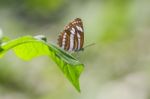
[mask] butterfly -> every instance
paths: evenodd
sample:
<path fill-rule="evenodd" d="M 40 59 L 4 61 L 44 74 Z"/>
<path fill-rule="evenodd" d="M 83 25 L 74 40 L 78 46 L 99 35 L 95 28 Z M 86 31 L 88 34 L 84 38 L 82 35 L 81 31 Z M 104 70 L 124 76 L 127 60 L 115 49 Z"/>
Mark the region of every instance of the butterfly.
<path fill-rule="evenodd" d="M 79 18 L 77 18 L 75 19 L 68 24 L 60 34 L 58 38 L 58 43 L 59 47 L 60 47 L 64 50 L 71 52 L 76 52 L 80 51 L 84 49 L 83 47 L 84 41 L 84 34 L 83 23 L 81 19 Z"/>

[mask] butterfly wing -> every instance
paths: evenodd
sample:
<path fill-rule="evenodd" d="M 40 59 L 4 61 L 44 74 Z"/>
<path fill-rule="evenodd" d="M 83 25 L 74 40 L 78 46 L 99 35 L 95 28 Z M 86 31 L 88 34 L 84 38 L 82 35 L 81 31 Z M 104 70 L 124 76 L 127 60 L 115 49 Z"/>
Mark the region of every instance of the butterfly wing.
<path fill-rule="evenodd" d="M 82 20 L 79 18 L 77 18 L 75 19 L 66 26 L 63 32 L 60 33 L 58 40 L 58 45 L 63 49 L 69 51 L 81 51 L 79 50 L 83 49 L 84 39 L 84 33 Z"/>

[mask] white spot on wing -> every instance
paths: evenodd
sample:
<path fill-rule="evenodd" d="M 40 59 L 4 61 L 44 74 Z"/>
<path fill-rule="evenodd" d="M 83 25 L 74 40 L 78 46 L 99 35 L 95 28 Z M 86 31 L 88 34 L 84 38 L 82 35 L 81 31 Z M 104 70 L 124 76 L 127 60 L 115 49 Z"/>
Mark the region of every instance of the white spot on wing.
<path fill-rule="evenodd" d="M 66 37 L 66 33 L 64 33 L 62 43 L 62 49 L 64 49 L 65 45 Z"/>
<path fill-rule="evenodd" d="M 72 28 L 72 31 L 75 32 L 75 30 L 76 29 Z"/>
<path fill-rule="evenodd" d="M 81 27 L 77 26 L 76 27 L 79 31 L 83 32 L 83 29 Z"/>
<path fill-rule="evenodd" d="M 75 29 L 73 27 L 70 32 L 73 34 L 75 34 Z"/>
<path fill-rule="evenodd" d="M 72 51 L 73 50 L 74 42 L 74 34 L 71 34 L 70 37 L 70 46 L 69 51 Z"/>
<path fill-rule="evenodd" d="M 80 39 L 80 35 L 81 34 L 77 33 L 78 41 L 78 51 L 80 48 L 80 41 L 81 43 Z"/>

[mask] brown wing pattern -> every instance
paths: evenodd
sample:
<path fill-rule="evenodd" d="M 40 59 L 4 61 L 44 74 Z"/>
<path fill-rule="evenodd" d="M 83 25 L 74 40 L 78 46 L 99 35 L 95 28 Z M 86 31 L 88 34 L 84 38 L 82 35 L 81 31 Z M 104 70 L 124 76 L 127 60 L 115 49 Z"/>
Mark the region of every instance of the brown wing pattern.
<path fill-rule="evenodd" d="M 63 32 L 61 32 L 58 39 L 58 43 L 59 47 L 60 47 L 65 50 L 70 51 L 79 51 L 83 48 L 84 40 L 84 33 L 82 20 L 79 18 L 77 18 L 75 19 L 66 26 Z"/>

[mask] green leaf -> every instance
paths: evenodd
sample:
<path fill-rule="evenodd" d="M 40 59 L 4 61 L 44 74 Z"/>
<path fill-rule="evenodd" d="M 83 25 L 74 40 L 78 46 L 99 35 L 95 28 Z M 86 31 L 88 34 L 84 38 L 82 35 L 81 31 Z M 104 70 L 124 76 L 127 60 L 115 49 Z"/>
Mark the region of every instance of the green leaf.
<path fill-rule="evenodd" d="M 48 55 L 58 66 L 62 71 L 64 74 L 74 86 L 80 93 L 79 79 L 80 75 L 83 70 L 84 66 L 76 59 L 72 56 L 66 52 L 64 51 L 52 44 L 48 44 L 42 40 L 37 39 L 31 36 L 25 36 L 6 42 L 1 44 L 0 49 L 0 56 L 2 56 L 6 52 L 11 49 L 13 50 L 18 57 L 24 60 L 30 60 L 38 56 Z"/>

